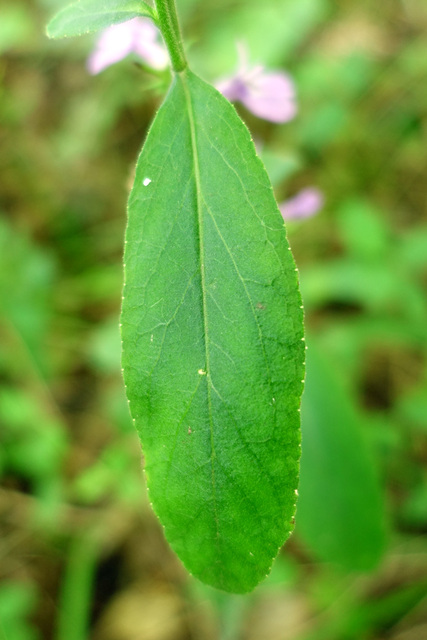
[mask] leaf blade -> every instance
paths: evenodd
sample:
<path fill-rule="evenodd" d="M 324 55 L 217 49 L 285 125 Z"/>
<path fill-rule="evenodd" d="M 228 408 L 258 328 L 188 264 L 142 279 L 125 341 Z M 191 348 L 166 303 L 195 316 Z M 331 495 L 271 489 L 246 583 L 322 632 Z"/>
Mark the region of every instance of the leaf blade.
<path fill-rule="evenodd" d="M 384 552 L 387 536 L 387 528 L 381 489 L 363 432 L 359 414 L 324 355 L 310 339 L 308 347 L 307 368 L 307 381 L 302 404 L 302 423 L 303 441 L 298 508 L 296 518 L 296 531 L 321 561 L 336 563 L 350 571 L 371 570 L 377 566 Z"/>
<path fill-rule="evenodd" d="M 145 453 L 147 482 L 155 511 L 165 527 L 166 537 L 187 568 L 203 581 L 228 591 L 247 592 L 265 576 L 292 526 L 299 461 L 299 402 L 302 386 L 304 352 L 301 303 L 293 260 L 287 245 L 284 227 L 264 168 L 257 157 L 248 132 L 231 105 L 215 90 L 188 71 L 177 75 L 172 88 L 151 129 L 137 166 L 135 185 L 130 196 L 125 258 L 126 281 L 122 314 L 123 364 L 127 393 Z"/>
<path fill-rule="evenodd" d="M 56 38 L 73 37 L 93 33 L 106 28 L 114 24 L 118 24 L 137 17 L 149 17 L 156 20 L 155 11 L 147 4 L 138 0 L 103 0 L 102 4 L 97 0 L 82 0 L 66 7 L 56 14 L 48 24 L 46 30 L 49 38 Z"/>

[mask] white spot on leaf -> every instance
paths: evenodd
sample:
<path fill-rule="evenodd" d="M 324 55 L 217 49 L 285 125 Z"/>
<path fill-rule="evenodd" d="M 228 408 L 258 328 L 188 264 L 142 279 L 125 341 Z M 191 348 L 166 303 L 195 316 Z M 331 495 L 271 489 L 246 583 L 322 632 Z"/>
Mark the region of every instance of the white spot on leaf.
<path fill-rule="evenodd" d="M 147 177 L 145 179 L 144 177 L 143 184 L 144 186 L 148 186 L 151 182 L 151 179 Z"/>

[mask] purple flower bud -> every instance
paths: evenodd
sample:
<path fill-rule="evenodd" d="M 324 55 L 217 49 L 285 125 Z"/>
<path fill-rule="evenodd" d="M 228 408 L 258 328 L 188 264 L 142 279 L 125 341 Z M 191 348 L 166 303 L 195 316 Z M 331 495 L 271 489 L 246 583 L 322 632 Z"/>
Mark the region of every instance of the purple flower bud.
<path fill-rule="evenodd" d="M 323 194 L 316 187 L 309 187 L 300 191 L 293 197 L 285 201 L 278 206 L 285 220 L 296 219 L 304 219 L 315 215 L 323 207 L 324 201 Z"/>
<path fill-rule="evenodd" d="M 266 120 L 278 123 L 287 122 L 295 116 L 297 111 L 295 86 L 290 76 L 283 72 L 269 72 L 259 65 L 249 68 L 247 61 L 247 53 L 241 44 L 239 50 L 239 67 L 235 75 L 220 81 L 216 84 L 217 89 L 230 101 L 239 101 L 250 111 L 255 115 Z"/>
<path fill-rule="evenodd" d="M 90 56 L 87 63 L 87 68 L 91 74 L 96 74 L 113 64 L 121 60 L 131 53 L 135 54 L 151 67 L 160 70 L 165 68 L 168 64 L 168 55 L 166 49 L 159 39 L 159 31 L 149 18 L 135 18 L 126 22 L 109 27 L 103 31 L 97 41 L 96 48 Z"/>

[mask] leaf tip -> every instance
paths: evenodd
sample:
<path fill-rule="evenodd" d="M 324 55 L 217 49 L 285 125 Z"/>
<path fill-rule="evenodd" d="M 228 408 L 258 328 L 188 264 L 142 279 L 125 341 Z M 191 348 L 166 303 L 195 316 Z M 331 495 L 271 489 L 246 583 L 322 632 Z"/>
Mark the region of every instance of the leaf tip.
<path fill-rule="evenodd" d="M 55 37 L 54 33 L 52 30 L 52 19 L 47 25 L 45 29 L 45 33 L 46 35 L 49 39 L 54 39 Z"/>

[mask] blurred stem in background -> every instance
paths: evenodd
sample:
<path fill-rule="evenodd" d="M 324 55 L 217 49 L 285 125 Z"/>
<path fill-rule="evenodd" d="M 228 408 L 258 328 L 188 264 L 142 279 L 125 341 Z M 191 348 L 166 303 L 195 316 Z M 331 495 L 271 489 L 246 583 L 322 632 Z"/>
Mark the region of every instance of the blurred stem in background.
<path fill-rule="evenodd" d="M 73 537 L 69 542 L 67 562 L 60 593 L 56 640 L 85 640 L 89 639 L 90 616 L 93 600 L 92 596 L 95 572 L 99 555 L 100 544 L 92 533 L 82 533 Z"/>
<path fill-rule="evenodd" d="M 218 640 L 238 640 L 241 634 L 242 625 L 249 607 L 248 598 L 250 601 L 251 596 L 241 596 L 220 592 L 215 593 L 215 603 L 218 619 L 219 635 Z"/>

